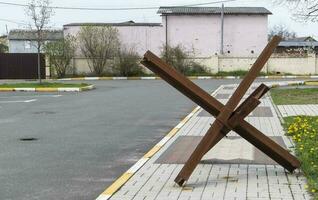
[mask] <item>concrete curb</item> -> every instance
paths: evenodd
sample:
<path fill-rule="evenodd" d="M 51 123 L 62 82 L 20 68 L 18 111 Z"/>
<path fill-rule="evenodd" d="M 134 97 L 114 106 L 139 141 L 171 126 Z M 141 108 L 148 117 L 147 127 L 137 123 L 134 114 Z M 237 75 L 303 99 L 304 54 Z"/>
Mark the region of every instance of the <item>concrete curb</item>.
<path fill-rule="evenodd" d="M 117 179 L 101 194 L 100 194 L 96 200 L 107 200 L 125 184 L 142 166 L 161 149 L 170 139 L 174 137 L 179 130 L 185 125 L 200 108 L 201 107 L 197 106 L 184 118 L 172 129 L 167 133 L 167 135 L 152 148 L 139 160 L 129 169 L 125 172 Z M 217 93 L 217 91 L 224 87 L 222 85 L 216 89 L 212 94 L 213 95 Z"/>
<path fill-rule="evenodd" d="M 191 112 L 183 119 L 172 129 L 171 129 L 163 139 L 152 148 L 140 159 L 129 169 L 125 172 L 118 178 L 102 193 L 95 199 L 98 200 L 107 200 L 121 188 L 139 169 L 152 157 L 172 138 L 176 135 L 176 134 L 192 117 L 200 108 L 198 105 L 192 112 Z M 306 81 L 291 81 L 289 82 L 269 83 L 265 84 L 269 87 L 273 88 L 277 87 L 295 85 L 304 85 Z M 211 95 L 213 96 L 221 89 L 225 86 L 224 85 L 220 85 Z"/>
<path fill-rule="evenodd" d="M 86 77 L 70 78 L 66 78 L 58 79 L 56 80 L 65 81 L 84 80 L 131 80 L 162 80 L 160 79 L 162 78 L 153 76 L 154 77 Z M 307 79 L 314 79 L 318 78 L 318 75 L 314 75 L 294 76 L 290 75 L 282 76 L 278 76 L 272 75 L 274 76 L 260 76 L 257 78 L 268 79 L 295 79 L 297 78 L 302 79 L 300 78 Z M 240 79 L 244 77 L 240 76 L 188 76 L 189 79 L 193 80 L 197 80 L 216 79 Z"/>
<path fill-rule="evenodd" d="M 142 166 L 153 156 L 176 134 L 187 121 L 191 119 L 191 118 L 199 109 L 199 107 L 196 107 L 193 111 L 184 118 L 179 124 L 169 131 L 165 137 L 158 143 L 152 148 L 140 159 L 130 168 L 125 172 L 108 187 L 104 192 L 100 194 L 96 200 L 107 200 L 125 184 Z"/>
<path fill-rule="evenodd" d="M 314 86 L 318 86 L 318 82 L 308 81 L 307 82 L 306 80 L 305 85 Z"/>
<path fill-rule="evenodd" d="M 1 88 L 0 86 L 0 92 L 80 92 L 94 89 L 96 87 L 93 85 L 88 85 L 90 86 L 80 87 L 71 87 L 53 88 L 46 87 L 40 88 Z"/>

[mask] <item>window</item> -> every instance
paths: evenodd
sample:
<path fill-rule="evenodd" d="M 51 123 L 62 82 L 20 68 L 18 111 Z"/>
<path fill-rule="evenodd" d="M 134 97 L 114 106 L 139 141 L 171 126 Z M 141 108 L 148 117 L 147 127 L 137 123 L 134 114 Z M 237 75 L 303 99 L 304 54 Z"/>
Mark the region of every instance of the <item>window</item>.
<path fill-rule="evenodd" d="M 228 49 L 227 53 L 230 54 L 231 53 Z"/>
<path fill-rule="evenodd" d="M 25 49 L 30 49 L 31 47 L 31 41 L 25 41 Z"/>

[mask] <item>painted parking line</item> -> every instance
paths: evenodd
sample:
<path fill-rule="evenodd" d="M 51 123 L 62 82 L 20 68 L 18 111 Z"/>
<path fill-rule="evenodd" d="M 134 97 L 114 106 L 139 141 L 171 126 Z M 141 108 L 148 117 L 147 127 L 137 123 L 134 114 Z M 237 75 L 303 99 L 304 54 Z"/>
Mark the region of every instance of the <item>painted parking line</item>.
<path fill-rule="evenodd" d="M 11 101 L 0 101 L 0 103 L 29 103 L 37 101 L 37 99 L 31 99 L 27 100 L 23 100 Z"/>
<path fill-rule="evenodd" d="M 15 98 L 31 97 L 37 97 L 35 98 L 44 97 L 50 97 L 57 98 L 62 96 L 64 95 L 60 95 L 60 94 L 58 95 L 22 95 L 6 96 L 1 96 L 0 99 Z"/>

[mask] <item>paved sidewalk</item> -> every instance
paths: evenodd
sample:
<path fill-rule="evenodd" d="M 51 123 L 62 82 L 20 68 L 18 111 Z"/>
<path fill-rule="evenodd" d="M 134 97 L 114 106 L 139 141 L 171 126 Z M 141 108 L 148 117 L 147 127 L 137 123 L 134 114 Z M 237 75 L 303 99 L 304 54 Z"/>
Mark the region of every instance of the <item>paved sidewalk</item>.
<path fill-rule="evenodd" d="M 278 108 L 283 117 L 292 116 L 303 115 L 314 116 L 318 116 L 318 104 L 308 104 L 306 105 L 278 105 Z"/>
<path fill-rule="evenodd" d="M 180 188 L 174 183 L 174 179 L 193 150 L 214 120 L 214 118 L 200 108 L 197 108 L 194 113 L 190 114 L 187 119 L 186 123 L 182 124 L 173 132 L 177 133 L 170 139 L 165 138 L 159 143 L 166 144 L 148 160 L 147 155 L 137 163 L 125 174 L 121 178 L 115 185 L 122 184 L 120 180 L 129 179 L 115 194 L 111 196 L 115 189 L 110 187 L 97 199 L 102 200 L 106 199 L 117 200 L 151 200 L 155 199 L 164 200 L 210 200 L 231 199 L 235 200 L 246 199 L 281 199 L 285 200 L 292 199 L 294 200 L 311 199 L 305 188 L 306 180 L 298 170 L 293 174 L 289 173 L 247 142 L 234 132 L 230 132 L 227 138 L 222 139 L 213 149 L 206 154 L 184 187 Z M 291 141 L 285 136 L 279 118 L 271 101 L 268 95 L 262 98 L 262 104 L 245 119 L 281 145 L 287 148 L 293 147 Z M 236 85 L 226 85 L 219 88 L 213 95 L 222 102 L 225 103 L 233 92 Z M 142 165 L 138 172 L 135 168 Z M 253 91 L 257 85 L 253 85 L 252 87 Z"/>

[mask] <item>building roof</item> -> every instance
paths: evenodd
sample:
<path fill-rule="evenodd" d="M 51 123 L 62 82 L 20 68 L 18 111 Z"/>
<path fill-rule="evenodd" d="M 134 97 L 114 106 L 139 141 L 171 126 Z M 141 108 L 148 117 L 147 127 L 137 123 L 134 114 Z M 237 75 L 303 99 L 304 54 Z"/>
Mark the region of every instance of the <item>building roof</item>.
<path fill-rule="evenodd" d="M 34 30 L 18 29 L 14 29 L 9 32 L 8 39 L 11 40 L 36 40 L 36 33 Z M 45 30 L 44 40 L 55 40 L 62 39 L 63 37 L 63 31 L 61 30 Z"/>
<path fill-rule="evenodd" d="M 222 8 L 220 7 L 160 7 L 157 13 L 159 14 L 166 15 L 189 15 L 208 14 L 206 15 L 215 14 L 221 14 Z M 249 15 L 253 14 L 258 15 L 268 15 L 272 14 L 270 11 L 263 7 L 224 7 L 224 14 L 249 14 Z"/>
<path fill-rule="evenodd" d="M 318 46 L 318 42 L 314 41 L 306 41 L 302 42 L 292 41 L 283 41 L 281 42 L 280 42 L 278 46 L 281 47 L 316 47 Z"/>
<path fill-rule="evenodd" d="M 313 37 L 307 36 L 305 37 L 298 37 L 286 40 L 284 41 L 289 42 L 309 42 L 316 41 Z"/>
<path fill-rule="evenodd" d="M 65 24 L 64 27 L 67 26 L 161 26 L 161 23 L 137 23 L 133 21 L 125 21 L 127 22 L 115 23 L 75 23 Z"/>

